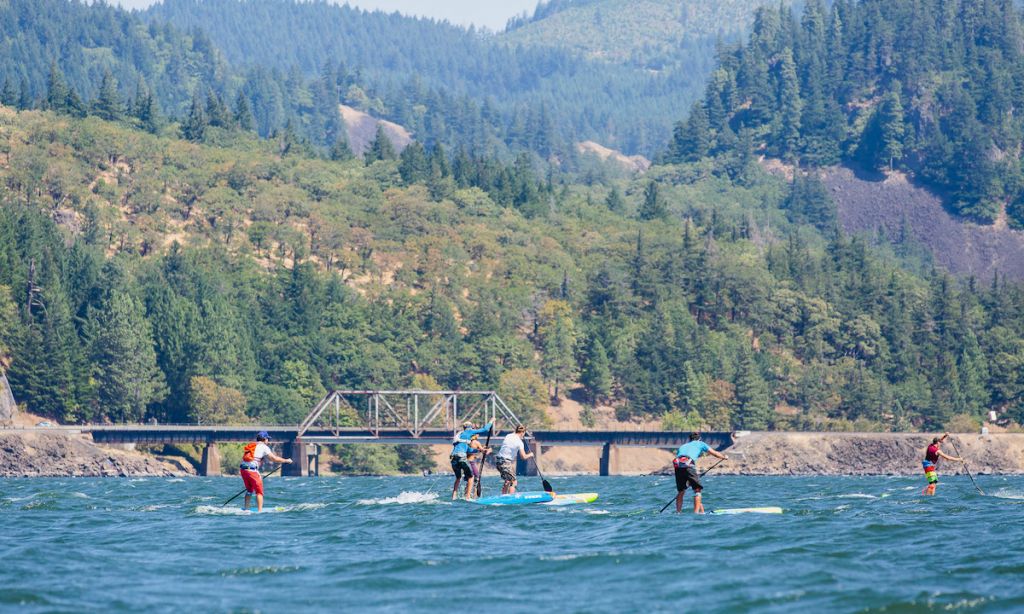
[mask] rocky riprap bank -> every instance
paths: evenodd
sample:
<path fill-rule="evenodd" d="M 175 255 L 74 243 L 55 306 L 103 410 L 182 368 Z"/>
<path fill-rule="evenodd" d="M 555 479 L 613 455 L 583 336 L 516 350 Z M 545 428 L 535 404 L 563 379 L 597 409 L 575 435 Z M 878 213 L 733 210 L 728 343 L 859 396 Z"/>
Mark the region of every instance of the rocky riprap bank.
<path fill-rule="evenodd" d="M 0 477 L 107 477 L 178 476 L 192 474 L 188 467 L 172 465 L 147 454 L 98 446 L 89 439 L 80 435 L 55 432 L 7 430 L 0 432 Z"/>
<path fill-rule="evenodd" d="M 921 459 L 934 434 L 886 433 L 808 433 L 786 432 L 751 432 L 738 434 L 735 445 L 725 451 L 732 459 L 718 468 L 715 472 L 754 475 L 916 475 L 921 473 Z M 971 471 L 976 474 L 1024 474 L 1024 434 L 1001 433 L 997 434 L 952 434 L 943 446 L 943 451 L 955 457 L 954 442 L 963 455 Z M 964 472 L 962 463 L 943 461 L 940 465 L 940 473 L 955 474 Z"/>

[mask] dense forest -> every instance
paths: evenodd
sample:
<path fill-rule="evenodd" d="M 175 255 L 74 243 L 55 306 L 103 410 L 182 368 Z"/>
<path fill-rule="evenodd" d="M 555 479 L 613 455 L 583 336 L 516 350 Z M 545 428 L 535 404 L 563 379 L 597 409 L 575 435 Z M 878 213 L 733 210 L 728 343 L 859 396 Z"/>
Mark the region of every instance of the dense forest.
<path fill-rule="evenodd" d="M 770 155 L 811 167 L 846 161 L 879 171 L 906 170 L 945 194 L 954 213 L 989 224 L 1005 215 L 1013 226 L 1024 227 L 1024 189 L 1020 152 L 1024 131 L 1017 109 L 1024 103 L 1024 44 L 1020 8 L 1011 0 L 909 0 L 905 2 L 836 0 L 828 11 L 821 0 L 808 0 L 799 18 L 786 6 L 759 10 L 750 41 L 724 53 L 703 97 L 684 122 L 678 125 L 666 159 L 673 162 L 692 160 L 731 149 L 744 131 Z"/>
<path fill-rule="evenodd" d="M 830 12 L 811 0 L 799 21 L 787 8 L 760 10 L 750 44 L 724 50 L 704 100 L 675 130 L 661 162 L 639 177 L 597 165 L 575 175 L 538 163 L 542 139 L 516 151 L 503 140 L 503 114 L 483 115 L 480 126 L 508 149 L 474 146 L 474 124 L 448 123 L 454 139 L 419 140 L 399 153 L 380 130 L 366 155 L 356 158 L 344 141 L 335 105 L 363 82 L 362 66 L 318 62 L 265 83 L 294 85 L 286 122 L 261 124 L 266 100 L 248 81 L 253 74 L 282 75 L 276 68 L 236 67 L 196 29 L 184 35 L 104 6 L 13 0 L 0 6 L 6 30 L 23 34 L 4 51 L 24 61 L 0 60 L 6 82 L 0 122 L 0 356 L 17 399 L 35 413 L 64 421 L 295 422 L 331 387 L 494 388 L 526 420 L 543 423 L 548 405 L 570 395 L 588 407 L 613 406 L 621 419 L 658 418 L 666 428 L 899 430 L 977 424 L 990 409 L 1024 424 L 1024 289 L 1001 279 L 955 279 L 932 266 L 915 245 L 842 234 L 834 204 L 812 167 L 849 158 L 889 172 L 901 168 L 966 195 L 966 183 L 940 183 L 925 135 L 964 139 L 965 116 L 951 116 L 944 92 L 956 84 L 977 103 L 974 126 L 985 135 L 997 132 L 984 108 L 986 80 L 965 69 L 1011 34 L 990 32 L 995 13 L 975 15 L 956 2 L 947 18 L 978 17 L 969 52 L 954 44 L 934 58 L 918 52 L 911 72 L 899 45 L 863 20 L 904 14 L 883 3 L 837 1 Z M 146 57 L 189 59 L 175 100 L 155 88 L 167 66 L 147 63 Z M 798 165 L 790 179 L 766 173 L 757 161 L 765 153 Z M 964 34 L 912 30 L 925 50 Z M 30 39 L 52 44 L 39 58 L 17 55 Z M 1009 2 L 973 2 L 1016 23 Z M 152 56 L 111 51 L 131 40 L 144 41 Z M 81 50 L 83 61 L 70 68 L 58 52 L 62 45 Z M 1018 164 L 988 149 L 971 163 Z M 83 25 L 93 18 L 122 24 L 91 35 Z M 935 84 L 927 104 L 900 89 Z M 19 19 L 38 19 L 56 30 L 19 28 Z M 312 9 L 353 16 L 355 11 L 313 3 Z M 296 10 L 295 4 L 271 2 L 267 10 Z M 227 2 L 196 5 L 226 11 Z"/>
<path fill-rule="evenodd" d="M 522 31 L 511 37 L 466 30 L 451 25 L 318 2 L 298 4 L 292 0 L 166 0 L 145 12 L 146 19 L 174 24 L 187 31 L 202 27 L 233 66 L 315 75 L 326 65 L 342 63 L 357 74 L 360 85 L 385 104 L 379 109 L 388 119 L 410 127 L 426 142 L 439 137 L 449 147 L 463 144 L 478 147 L 484 143 L 455 142 L 456 135 L 492 132 L 512 149 L 528 148 L 548 158 L 553 152 L 563 157 L 573 142 L 590 139 L 626 152 L 651 155 L 666 143 L 672 120 L 699 97 L 704 80 L 713 67 L 716 42 L 737 38 L 751 21 L 752 3 L 709 3 L 693 11 L 692 25 L 673 20 L 662 37 L 653 36 L 650 19 L 619 44 L 633 46 L 637 38 L 667 38 L 658 55 L 640 63 L 597 61 L 563 48 L 564 31 L 525 38 Z M 532 144 L 523 133 L 540 127 L 550 135 L 546 140 Z M 580 38 L 602 39 L 607 34 L 597 26 L 576 32 Z"/>

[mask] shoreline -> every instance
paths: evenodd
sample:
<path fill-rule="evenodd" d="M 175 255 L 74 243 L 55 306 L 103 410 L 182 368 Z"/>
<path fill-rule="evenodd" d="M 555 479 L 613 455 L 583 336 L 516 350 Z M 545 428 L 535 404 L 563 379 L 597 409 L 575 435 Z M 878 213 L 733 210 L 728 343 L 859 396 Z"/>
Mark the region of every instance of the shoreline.
<path fill-rule="evenodd" d="M 723 450 L 731 459 L 714 470 L 717 475 L 791 476 L 920 476 L 924 449 L 935 435 L 931 433 L 844 433 L 776 431 L 772 432 L 737 432 L 734 445 Z M 0 477 L 187 477 L 196 475 L 191 466 L 146 452 L 96 444 L 86 435 L 43 429 L 0 429 Z M 1024 433 L 952 434 L 942 450 L 956 456 L 955 445 L 964 456 L 972 473 L 979 475 L 1024 475 Z M 545 476 L 585 476 L 599 474 L 600 447 L 545 447 L 541 460 Z M 662 448 L 619 448 L 616 475 L 629 476 L 670 473 L 671 452 Z M 447 473 L 447 455 L 444 446 L 434 446 L 435 471 L 431 476 L 440 477 Z M 961 463 L 945 461 L 939 467 L 940 476 L 965 474 Z M 701 466 L 710 467 L 710 460 L 702 459 Z"/>

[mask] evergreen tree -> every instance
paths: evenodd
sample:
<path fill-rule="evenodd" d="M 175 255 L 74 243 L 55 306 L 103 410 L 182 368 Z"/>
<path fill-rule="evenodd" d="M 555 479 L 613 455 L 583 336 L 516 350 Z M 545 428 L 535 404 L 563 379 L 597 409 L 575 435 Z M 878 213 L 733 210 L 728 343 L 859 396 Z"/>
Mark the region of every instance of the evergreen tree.
<path fill-rule="evenodd" d="M 188 115 L 181 125 L 182 136 L 186 139 L 192 141 L 201 141 L 204 137 L 208 124 L 208 120 L 203 103 L 200 99 L 197 91 L 193 98 Z"/>
<path fill-rule="evenodd" d="M 354 154 L 350 146 L 346 131 L 340 131 L 336 140 L 332 146 L 330 152 L 331 159 L 337 161 L 342 161 L 354 159 Z"/>
<path fill-rule="evenodd" d="M 418 142 L 414 141 L 407 146 L 400 155 L 400 161 L 398 169 L 403 181 L 408 185 L 426 182 L 430 176 L 430 163 L 427 157 L 426 152 L 422 145 Z"/>
<path fill-rule="evenodd" d="M 20 97 L 14 85 L 9 78 L 5 78 L 2 90 L 0 90 L 0 104 L 10 107 L 17 107 L 19 102 Z"/>
<path fill-rule="evenodd" d="M 761 374 L 752 352 L 747 350 L 742 353 L 737 367 L 736 392 L 737 408 L 735 416 L 736 424 L 739 428 L 754 430 L 765 430 L 770 427 L 773 415 L 773 409 L 767 385 Z"/>
<path fill-rule="evenodd" d="M 63 73 L 55 62 L 51 62 L 49 73 L 47 80 L 47 90 L 45 102 L 45 108 L 58 113 L 69 113 L 69 98 L 71 91 L 67 84 Z"/>
<path fill-rule="evenodd" d="M 382 124 L 378 124 L 374 140 L 371 143 L 364 155 L 364 160 L 367 165 L 377 161 L 382 161 L 395 160 L 397 156 L 392 142 L 387 135 L 385 130 Z"/>
<path fill-rule="evenodd" d="M 246 132 L 251 132 L 255 130 L 255 122 L 249 101 L 244 92 L 240 90 L 237 95 L 235 103 L 234 114 L 234 122 L 240 129 Z"/>
<path fill-rule="evenodd" d="M 710 127 L 707 112 L 703 104 L 698 103 L 693 106 L 685 124 L 677 124 L 673 137 L 669 159 L 671 163 L 692 162 L 697 161 L 708 155 L 711 143 Z"/>
<path fill-rule="evenodd" d="M 109 121 L 120 121 L 123 117 L 124 111 L 121 99 L 117 89 L 117 84 L 112 74 L 108 71 L 104 71 L 100 87 L 98 96 L 93 105 L 92 112 L 102 119 Z"/>
<path fill-rule="evenodd" d="M 592 337 L 588 345 L 581 375 L 581 382 L 584 386 L 590 399 L 596 403 L 610 398 L 613 383 L 609 359 L 602 343 L 598 338 Z"/>
<path fill-rule="evenodd" d="M 639 218 L 644 221 L 667 218 L 667 210 L 659 192 L 659 188 L 657 182 L 653 181 L 649 181 L 644 192 L 644 200 L 639 211 Z"/>
<path fill-rule="evenodd" d="M 98 399 L 105 412 L 123 422 L 143 420 L 149 405 L 163 400 L 167 394 L 164 376 L 158 367 L 150 323 L 144 316 L 141 304 L 123 291 L 115 290 L 101 310 L 93 315 L 90 325 L 90 357 L 94 366 L 97 383 Z"/>
<path fill-rule="evenodd" d="M 542 374 L 554 385 L 554 400 L 559 398 L 561 384 L 572 381 L 577 369 L 575 358 L 577 340 L 575 325 L 572 318 L 570 306 L 565 301 L 551 300 L 546 303 L 539 313 L 540 324 L 537 331 L 540 337 Z"/>
<path fill-rule="evenodd" d="M 879 111 L 881 128 L 881 158 L 891 172 L 894 167 L 894 163 L 903 158 L 904 152 L 905 127 L 903 109 L 900 97 L 901 84 L 896 80 L 883 100 Z"/>
<path fill-rule="evenodd" d="M 614 213 L 624 213 L 626 206 L 625 201 L 617 186 L 613 185 L 609 191 L 605 201 L 607 208 Z"/>
<path fill-rule="evenodd" d="M 789 49 L 785 49 L 780 60 L 779 119 L 779 154 L 785 159 L 792 159 L 797 155 L 800 146 L 801 128 L 801 118 L 803 103 L 800 95 L 799 82 L 792 53 Z"/>

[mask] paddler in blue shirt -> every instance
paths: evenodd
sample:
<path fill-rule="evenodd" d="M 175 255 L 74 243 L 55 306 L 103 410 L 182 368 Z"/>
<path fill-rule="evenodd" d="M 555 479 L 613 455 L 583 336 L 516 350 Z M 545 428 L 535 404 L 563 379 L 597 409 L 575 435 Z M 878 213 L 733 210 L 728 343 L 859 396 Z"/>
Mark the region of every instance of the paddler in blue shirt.
<path fill-rule="evenodd" d="M 676 498 L 676 513 L 680 513 L 686 489 L 688 485 L 694 490 L 694 514 L 704 514 L 704 509 L 701 497 L 702 487 L 696 465 L 697 460 L 705 453 L 723 460 L 727 460 L 727 456 L 713 449 L 701 440 L 701 434 L 697 432 L 691 432 L 689 442 L 680 446 L 676 453 L 676 457 L 673 462 L 676 485 L 678 492 Z"/>
<path fill-rule="evenodd" d="M 473 436 L 490 431 L 492 427 L 491 422 L 479 429 L 473 429 L 473 422 L 467 421 L 463 423 L 463 430 L 455 434 L 452 441 L 453 446 L 450 458 L 451 466 L 455 476 L 453 488 L 452 499 L 457 499 L 461 480 L 465 477 L 466 485 L 466 499 L 471 498 L 475 474 L 474 469 L 469 460 L 470 450 L 483 449 L 481 444 L 473 445 Z"/>

